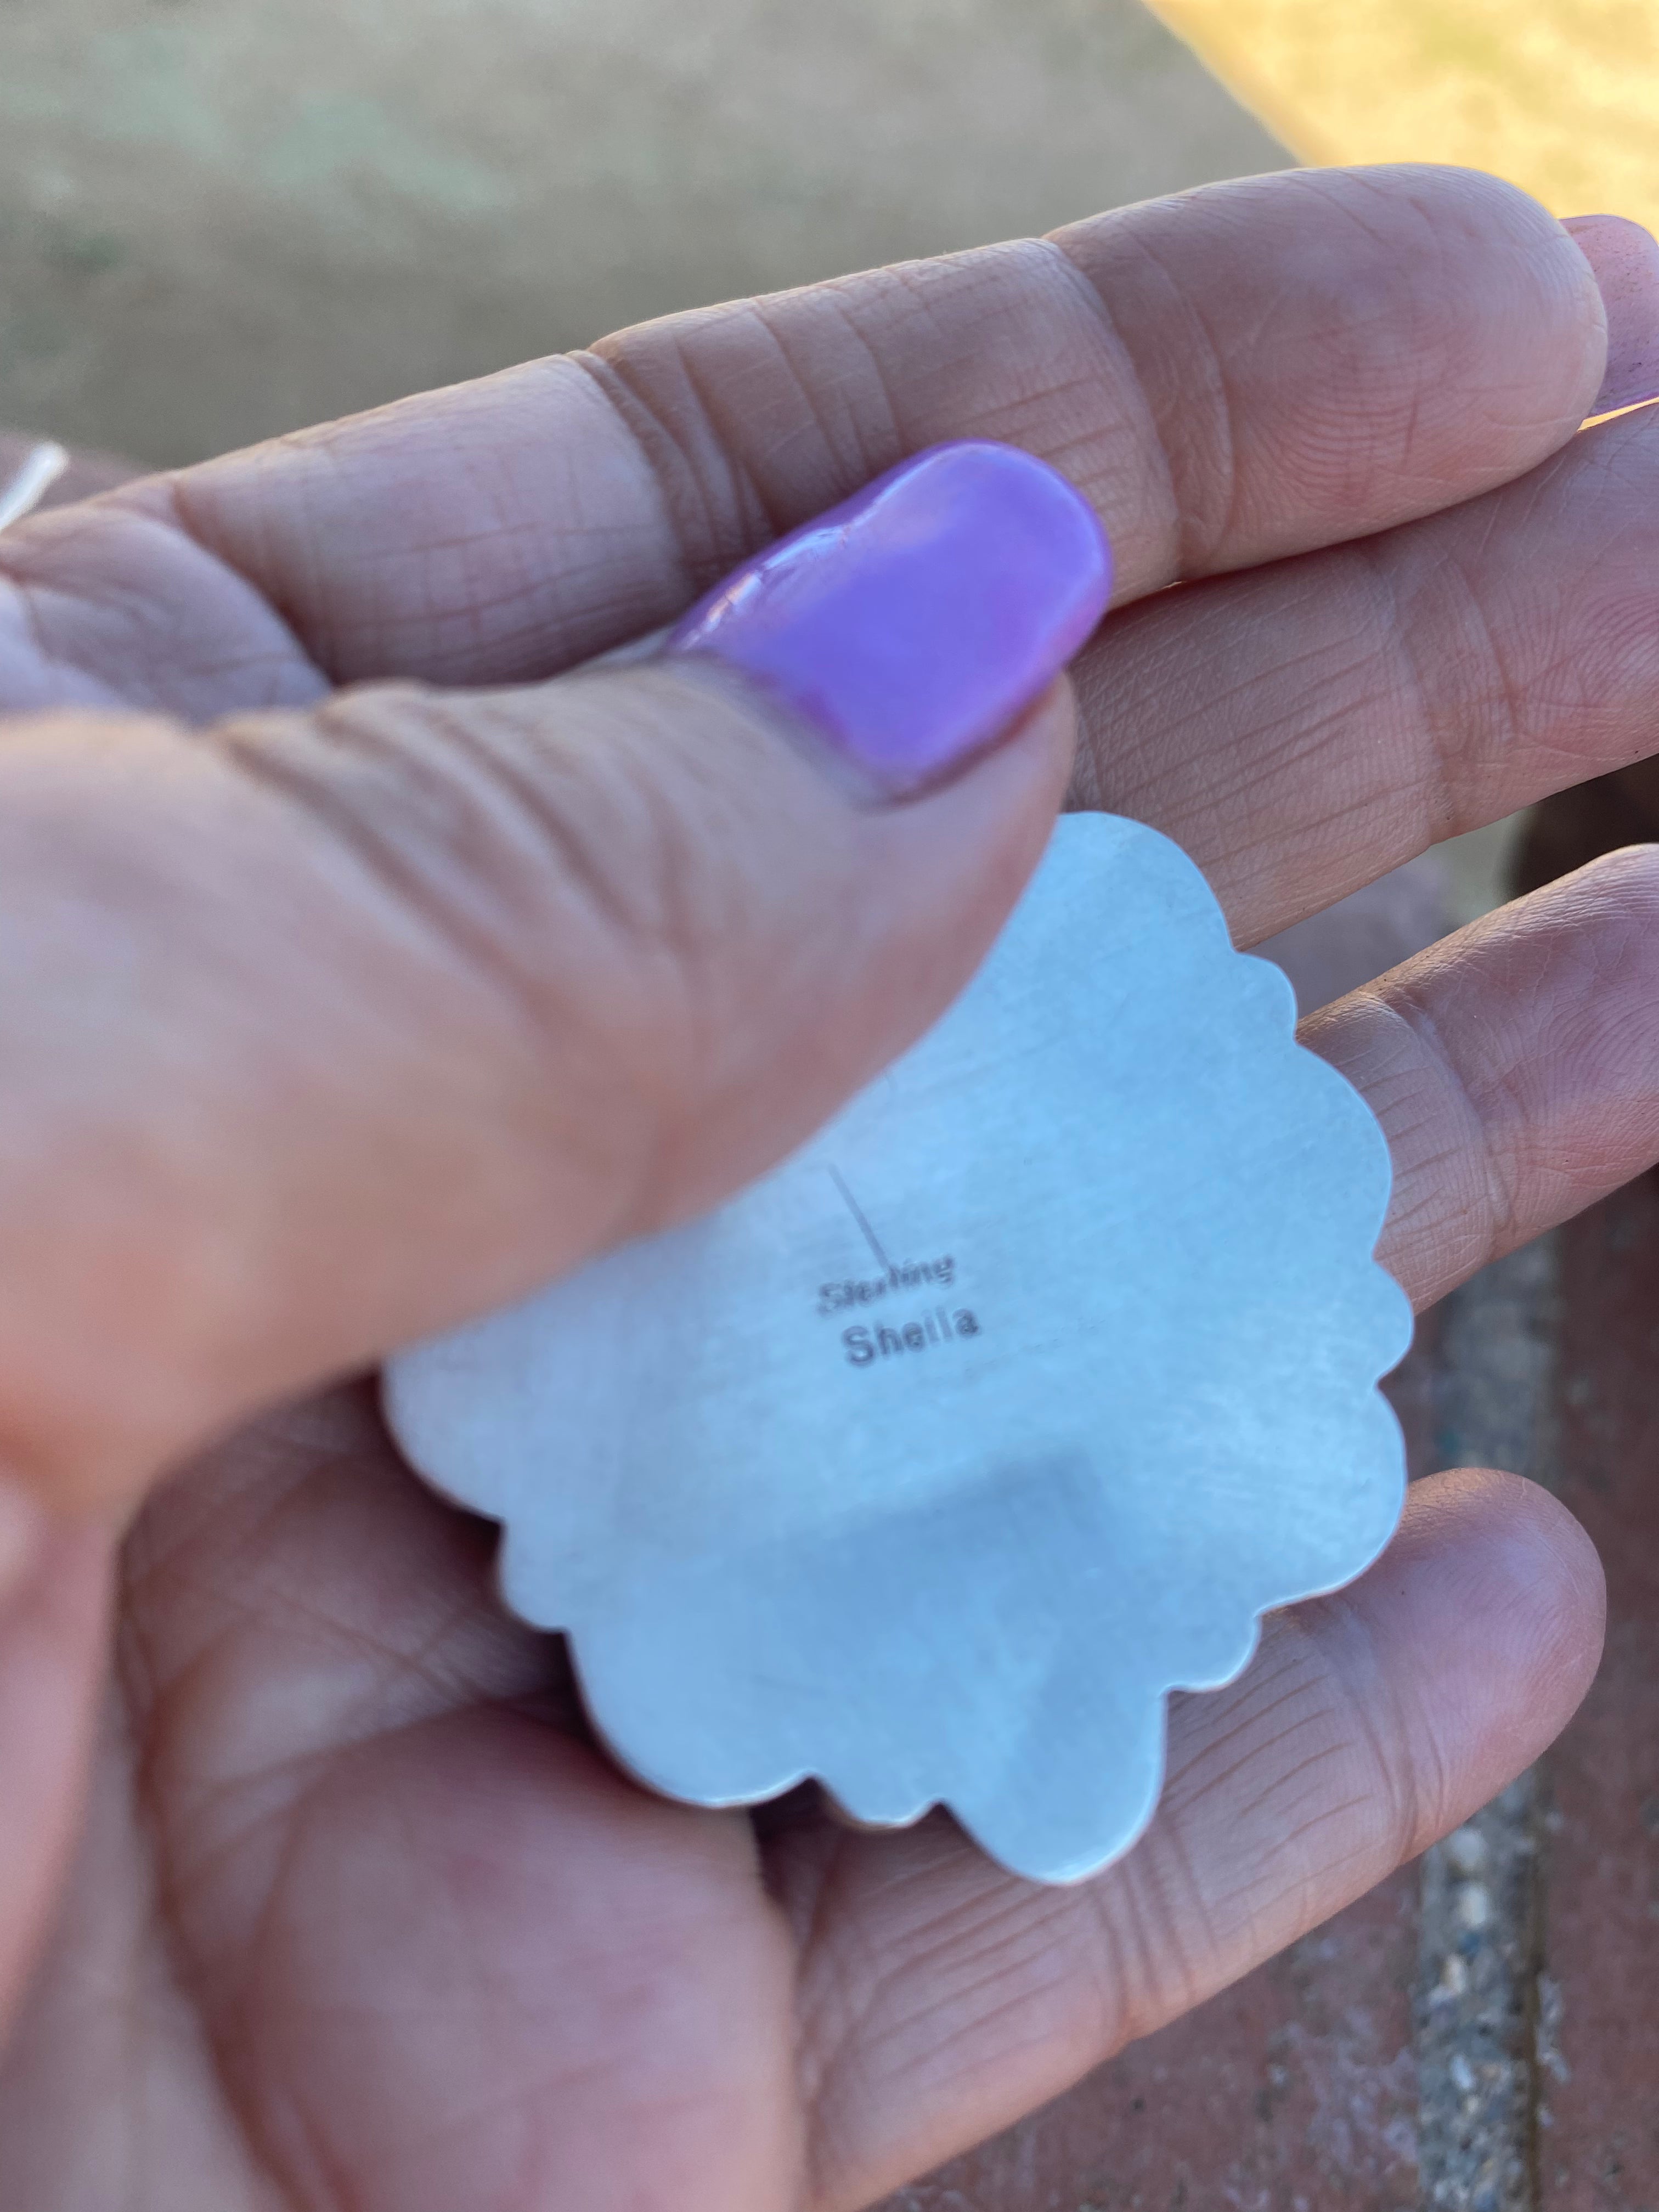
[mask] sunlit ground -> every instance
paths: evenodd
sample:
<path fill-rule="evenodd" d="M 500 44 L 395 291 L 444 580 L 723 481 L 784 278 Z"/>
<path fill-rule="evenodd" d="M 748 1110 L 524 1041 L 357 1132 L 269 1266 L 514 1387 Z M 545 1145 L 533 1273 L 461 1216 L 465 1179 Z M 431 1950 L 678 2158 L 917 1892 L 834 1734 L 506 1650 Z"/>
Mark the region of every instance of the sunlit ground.
<path fill-rule="evenodd" d="M 1531 190 L 1558 214 L 1612 210 L 1659 226 L 1659 0 L 1154 0 L 1158 11 L 1304 159 L 1322 163 L 1420 159 L 1465 163 L 1502 173 Z"/>

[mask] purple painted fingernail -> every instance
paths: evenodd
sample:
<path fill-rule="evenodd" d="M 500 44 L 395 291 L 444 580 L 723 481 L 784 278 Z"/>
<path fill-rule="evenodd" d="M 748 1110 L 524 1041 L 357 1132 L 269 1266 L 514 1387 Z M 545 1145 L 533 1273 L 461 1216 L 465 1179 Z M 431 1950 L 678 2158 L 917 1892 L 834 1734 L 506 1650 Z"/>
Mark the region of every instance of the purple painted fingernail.
<path fill-rule="evenodd" d="M 779 697 L 896 798 L 915 791 L 985 748 L 1030 707 L 1091 634 L 1107 606 L 1111 566 L 1106 540 L 1091 507 L 1056 471 L 1017 448 L 982 441 L 938 446 L 892 470 L 850 500 L 781 540 L 731 574 L 674 629 L 667 651 L 713 656 L 739 669 Z"/>
<path fill-rule="evenodd" d="M 1565 219 L 1563 224 L 1589 262 L 1605 304 L 1607 324 L 1607 351 L 1605 376 L 1590 412 L 1599 415 L 1659 397 L 1659 241 L 1640 224 L 1618 216 L 1597 214 Z"/>

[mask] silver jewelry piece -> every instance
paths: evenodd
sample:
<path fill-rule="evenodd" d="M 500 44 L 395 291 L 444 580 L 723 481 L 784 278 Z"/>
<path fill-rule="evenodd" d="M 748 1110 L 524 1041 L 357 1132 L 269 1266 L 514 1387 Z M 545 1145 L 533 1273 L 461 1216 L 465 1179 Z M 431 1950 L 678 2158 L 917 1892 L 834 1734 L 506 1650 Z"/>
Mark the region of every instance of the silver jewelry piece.
<path fill-rule="evenodd" d="M 935 1028 L 792 1158 L 706 1219 L 624 1247 L 520 1305 L 394 1359 L 386 1382 L 389 1419 L 411 1462 L 445 1493 L 504 1524 L 501 1591 L 525 1620 L 568 1632 L 591 1717 L 621 1762 L 653 1789 L 706 1806 L 753 1804 L 813 1776 L 860 1822 L 906 1825 L 940 1802 L 1007 1869 L 1050 1882 L 1085 1877 L 1127 1849 L 1152 1815 L 1161 1779 L 1166 1693 L 1224 1684 L 1247 1663 L 1261 1613 L 1347 1582 L 1386 1544 L 1404 1494 L 1401 1437 L 1376 1383 L 1409 1342 L 1407 1301 L 1371 1257 L 1390 1187 L 1385 1139 L 1358 1093 L 1294 1039 L 1291 993 L 1278 969 L 1237 952 L 1198 869 L 1162 835 L 1115 817 L 1065 818 L 1039 871 L 978 977 Z"/>

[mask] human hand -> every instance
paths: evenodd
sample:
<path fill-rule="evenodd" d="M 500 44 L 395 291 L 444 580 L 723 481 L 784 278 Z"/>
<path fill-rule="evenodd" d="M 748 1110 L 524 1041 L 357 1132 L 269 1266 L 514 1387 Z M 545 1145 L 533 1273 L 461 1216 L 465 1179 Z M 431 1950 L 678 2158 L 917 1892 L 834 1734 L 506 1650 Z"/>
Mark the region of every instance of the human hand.
<path fill-rule="evenodd" d="M 1249 945 L 1448 836 L 1652 750 L 1659 429 L 1638 416 L 1573 437 L 1603 377 L 1603 310 L 1580 251 L 1518 194 L 1461 173 L 1413 171 L 1262 179 L 1118 214 L 1030 243 L 696 315 L 40 519 L 0 540 L 0 840 L 6 1096 L 0 1108 L 0 1381 L 19 1563 L 0 1633 L 0 1976 L 20 1977 L 60 1869 L 100 1652 L 105 1538 L 165 1461 L 252 1408 L 352 1368 L 741 1181 L 922 1025 L 973 963 L 1040 847 L 1066 757 L 1065 694 L 952 782 L 889 809 L 856 804 L 733 691 L 662 670 L 478 697 L 353 685 L 529 686 L 669 620 L 738 559 L 919 447 L 964 435 L 1010 441 L 1048 458 L 1093 499 L 1115 546 L 1121 611 L 1079 662 L 1077 799 L 1158 823 L 1198 859 Z M 619 1777 L 586 1741 L 553 1646 L 501 1618 L 489 1591 L 489 1538 L 411 1482 L 358 1384 L 263 1416 L 153 1497 L 125 1547 L 117 1666 L 66 1911 L 29 1988 L 0 2090 L 0 2197 L 20 2205 L 517 2212 L 545 2205 L 732 2212 L 854 2207 L 1002 2124 L 1297 1936 L 1467 1814 L 1547 1742 L 1584 1688 L 1600 1636 L 1595 1561 L 1549 1499 L 1505 1477 L 1458 1474 L 1418 1486 L 1396 1545 L 1352 1590 L 1269 1622 L 1257 1662 L 1232 1689 L 1175 1703 L 1163 1810 L 1124 1863 L 1074 1891 L 1024 1886 L 986 1863 L 940 1815 L 903 1834 L 854 1835 L 798 1800 L 750 1820 L 657 1802 Z M 1383 1257 L 1420 1303 L 1645 1166 L 1659 1151 L 1658 873 L 1649 852 L 1620 854 L 1455 938 L 1321 1016 L 1305 1034 L 1369 1096 L 1397 1163 Z M 26 1500 L 81 1517 L 25 1558 Z"/>

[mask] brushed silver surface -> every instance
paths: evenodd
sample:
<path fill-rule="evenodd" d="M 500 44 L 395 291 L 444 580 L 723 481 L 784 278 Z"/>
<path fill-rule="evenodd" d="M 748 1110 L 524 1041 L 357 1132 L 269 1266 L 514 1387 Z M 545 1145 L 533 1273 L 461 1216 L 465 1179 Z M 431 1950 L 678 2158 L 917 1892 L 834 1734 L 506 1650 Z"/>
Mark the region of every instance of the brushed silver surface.
<path fill-rule="evenodd" d="M 515 1613 L 568 1634 L 592 1717 L 621 1761 L 657 1790 L 706 1805 L 754 1803 L 813 1775 L 860 1821 L 904 1824 L 940 1802 L 1007 1868 L 1047 1881 L 1080 1879 L 1127 1849 L 1151 1816 L 1160 1782 L 1166 1692 L 1224 1683 L 1248 1661 L 1260 1613 L 1346 1582 L 1387 1542 L 1403 1498 L 1403 1445 L 1376 1383 L 1410 1340 L 1407 1302 L 1371 1258 L 1390 1183 L 1382 1133 L 1346 1081 L 1293 1041 L 1291 992 L 1277 969 L 1236 952 L 1199 871 L 1158 832 L 1109 816 L 1064 818 L 1027 894 L 973 985 L 930 1033 L 790 1160 L 706 1219 L 624 1248 L 516 1307 L 399 1356 L 386 1375 L 388 1417 L 411 1463 L 446 1493 L 504 1523 L 501 1588 Z"/>

